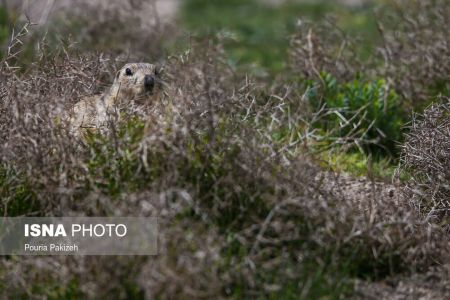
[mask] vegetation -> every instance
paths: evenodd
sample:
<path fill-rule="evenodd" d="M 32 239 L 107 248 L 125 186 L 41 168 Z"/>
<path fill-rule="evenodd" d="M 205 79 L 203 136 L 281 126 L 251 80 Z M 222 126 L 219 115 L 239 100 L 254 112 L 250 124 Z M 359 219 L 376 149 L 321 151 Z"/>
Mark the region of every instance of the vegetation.
<path fill-rule="evenodd" d="M 286 1 L 272 5 L 256 0 L 236 0 L 228 1 L 189 0 L 183 2 L 182 19 L 188 29 L 193 30 L 196 35 L 212 35 L 219 34 L 225 41 L 225 46 L 230 55 L 230 64 L 242 67 L 248 64 L 252 65 L 244 69 L 256 75 L 262 75 L 266 71 L 273 73 L 282 72 L 286 67 L 286 60 L 289 44 L 289 36 L 294 33 L 299 21 L 304 19 L 317 21 L 333 11 L 337 17 L 337 23 L 350 34 L 355 33 L 355 29 L 365 37 L 368 45 L 375 42 L 378 37 L 375 22 L 368 7 L 353 9 L 328 1 L 303 2 L 299 1 Z M 367 49 L 362 48 L 361 53 L 367 52 Z"/>
<path fill-rule="evenodd" d="M 0 214 L 3 216 L 8 216 L 12 217 L 19 216 L 24 216 L 34 214 L 39 211 L 39 204 L 36 197 L 31 188 L 24 179 L 6 166 L 0 166 L 0 197 L 2 200 L 2 207 L 0 207 Z"/>
<path fill-rule="evenodd" d="M 389 10 L 392 1 L 379 7 L 376 14 L 371 14 L 374 4 L 353 8 L 330 2 L 307 4 L 290 0 L 274 6 L 254 0 L 240 1 L 185 0 L 181 6 L 178 26 L 163 23 L 143 1 L 112 2 L 105 6 L 90 1 L 71 11 L 62 10 L 62 19 L 55 18 L 45 34 L 25 23 L 5 46 L 0 73 L 0 212 L 6 216 L 38 215 L 157 216 L 160 230 L 159 255 L 148 257 L 4 257 L 0 259 L 0 296 L 7 298 L 91 299 L 202 298 L 344 299 L 350 297 L 393 297 L 395 292 L 377 290 L 377 284 L 386 281 L 428 287 L 427 293 L 439 291 L 439 298 L 448 298 L 448 290 L 436 274 L 446 274 L 448 246 L 447 240 L 449 116 L 448 95 L 449 42 L 443 25 L 448 8 L 443 1 L 427 0 L 408 5 L 399 0 L 396 12 Z M 107 132 L 89 134 L 83 142 L 69 135 L 63 113 L 82 97 L 104 91 L 124 63 L 135 59 L 163 64 L 164 95 L 158 102 L 126 105 L 110 120 Z M 328 12 L 336 13 L 334 20 L 323 21 Z M 407 297 L 417 298 L 418 292 L 411 288 Z M 418 36 L 414 45 L 402 40 Z M 195 34 L 186 40 L 182 30 Z"/>
<path fill-rule="evenodd" d="M 362 151 L 364 147 L 374 146 L 386 153 L 396 153 L 396 143 L 401 141 L 401 130 L 406 121 L 399 108 L 399 98 L 394 91 L 389 89 L 385 80 L 379 80 L 366 83 L 356 79 L 352 82 L 343 84 L 338 84 L 336 79 L 329 74 L 322 74 L 321 78 L 324 84 L 322 93 L 317 93 L 317 87 L 308 87 L 307 99 L 310 104 L 318 110 L 322 109 L 326 110 L 324 117 L 319 121 L 313 124 L 316 128 L 322 131 L 321 135 L 338 144 L 348 144 L 353 141 Z"/>
<path fill-rule="evenodd" d="M 0 43 L 3 44 L 8 37 L 9 32 L 8 15 L 7 11 L 4 8 L 0 7 Z"/>
<path fill-rule="evenodd" d="M 439 218 L 446 215 L 450 197 L 450 188 L 449 184 L 450 180 L 449 162 L 450 138 L 449 134 L 450 114 L 449 99 L 443 99 L 442 103 L 437 103 L 427 108 L 422 115 L 415 115 L 412 122 L 411 129 L 406 141 L 402 147 L 402 154 L 403 168 L 407 170 L 412 176 L 412 182 L 408 187 L 409 191 L 413 198 L 413 202 L 417 205 L 418 209 L 429 216 L 435 215 Z"/>

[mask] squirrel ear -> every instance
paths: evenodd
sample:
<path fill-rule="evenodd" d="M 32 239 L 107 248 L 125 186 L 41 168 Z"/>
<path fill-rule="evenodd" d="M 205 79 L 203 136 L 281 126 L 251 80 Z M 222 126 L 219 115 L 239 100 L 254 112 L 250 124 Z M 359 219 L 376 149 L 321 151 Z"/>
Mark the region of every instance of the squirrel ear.
<path fill-rule="evenodd" d="M 117 72 L 115 78 L 115 79 L 119 79 L 118 78 L 120 74 L 120 70 L 118 71 Z"/>

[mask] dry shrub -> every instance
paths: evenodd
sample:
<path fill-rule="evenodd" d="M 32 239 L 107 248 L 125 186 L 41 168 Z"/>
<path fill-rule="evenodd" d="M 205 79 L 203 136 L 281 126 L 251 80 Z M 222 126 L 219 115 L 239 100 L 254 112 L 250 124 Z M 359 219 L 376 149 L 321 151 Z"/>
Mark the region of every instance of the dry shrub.
<path fill-rule="evenodd" d="M 435 104 L 426 109 L 422 115 L 416 114 L 413 119 L 406 141 L 402 147 L 402 168 L 411 175 L 412 179 L 408 187 L 409 193 L 414 195 L 413 199 L 417 207 L 425 214 L 447 216 L 450 205 L 450 118 L 450 102 L 447 98 L 447 102 L 440 104 Z"/>
<path fill-rule="evenodd" d="M 184 54 L 169 59 L 165 69 L 165 96 L 159 103 L 150 103 L 137 109 L 132 105 L 123 107 L 120 117 L 112 116 L 111 130 L 104 135 L 92 135 L 84 147 L 66 133 L 60 114 L 82 96 L 96 92 L 105 82 L 111 82 L 117 61 L 76 54 L 72 48 L 45 54 L 25 72 L 11 77 L 8 99 L 3 106 L 0 153 L 1 164 L 22 179 L 39 204 L 15 211 L 9 210 L 9 214 L 60 215 L 158 216 L 160 220 L 160 255 L 152 257 L 116 257 L 95 259 L 91 257 L 24 258 L 6 258 L 0 259 L 3 297 L 32 296 L 37 299 L 52 295 L 56 298 L 112 298 L 153 297 L 158 298 L 243 297 L 303 295 L 310 298 L 331 295 L 338 297 L 351 290 L 349 282 L 352 278 L 381 278 L 399 272 L 425 268 L 442 260 L 447 247 L 440 229 L 423 221 L 400 196 L 391 197 L 383 192 L 383 188 L 366 181 L 364 189 L 351 186 L 352 194 L 339 189 L 345 184 L 338 177 L 327 176 L 309 160 L 279 145 L 270 132 L 270 125 L 260 113 L 269 111 L 266 101 L 258 99 L 263 93 L 257 87 L 236 76 L 226 64 L 222 48 L 205 41 L 194 44 Z M 22 200 L 10 195 L 8 201 L 0 203 L 3 207 Z M 304 111 L 291 112 L 292 119 L 300 119 Z M 277 106 L 282 107 L 283 97 L 273 97 L 280 101 Z"/>
<path fill-rule="evenodd" d="M 31 63 L 38 59 L 36 51 L 44 40 L 52 49 L 57 49 L 62 42 L 68 45 L 76 44 L 82 52 L 97 53 L 115 57 L 120 56 L 129 61 L 138 61 L 145 60 L 153 62 L 159 61 L 167 56 L 166 52 L 168 47 L 175 43 L 177 36 L 177 28 L 165 20 L 161 19 L 156 8 L 155 0 L 95 1 L 79 0 L 50 3 L 41 5 L 47 5 L 50 15 L 46 23 L 37 25 L 32 32 L 26 39 L 26 46 L 16 58 L 20 60 L 20 65 L 25 68 Z"/>
<path fill-rule="evenodd" d="M 324 72 L 331 74 L 335 77 L 342 81 L 353 80 L 358 72 L 364 73 L 365 65 L 358 59 L 357 50 L 357 45 L 360 41 L 355 38 L 348 35 L 339 29 L 331 17 L 329 20 L 318 25 L 314 25 L 308 22 L 303 22 L 299 21 L 296 32 L 291 38 L 291 49 L 289 54 L 291 69 L 293 73 L 307 79 L 314 79 L 319 80 Z"/>
<path fill-rule="evenodd" d="M 410 103 L 418 107 L 423 107 L 434 96 L 440 93 L 447 93 L 450 89 L 450 36 L 446 24 L 450 23 L 450 7 L 447 0 L 429 0 L 413 1 L 395 0 L 382 11 L 377 13 L 380 19 L 379 28 L 383 38 L 383 45 L 379 48 L 379 52 L 382 56 L 384 64 L 377 72 L 392 81 L 392 87 Z"/>
<path fill-rule="evenodd" d="M 306 106 L 315 113 L 302 116 L 302 124 L 304 119 L 308 120 L 306 126 L 310 131 L 305 133 L 318 151 L 334 151 L 337 147 L 337 152 L 344 153 L 344 149 L 350 152 L 358 151 L 362 153 L 393 158 L 397 156 L 397 143 L 401 138 L 401 127 L 404 122 L 403 112 L 404 108 L 390 81 L 376 73 L 377 64 L 372 60 L 361 60 L 362 40 L 344 33 L 333 21 L 313 25 L 306 23 L 299 24 L 296 34 L 292 37 L 290 56 L 292 73 L 284 83 L 288 90 L 298 90 L 304 94 L 300 95 L 302 102 L 298 101 L 299 96 L 295 94 L 289 108 L 304 110 Z"/>
<path fill-rule="evenodd" d="M 85 47 L 93 51 L 104 51 L 116 55 L 124 55 L 132 56 L 131 59 L 138 59 L 149 58 L 153 61 L 161 59 L 164 55 L 165 47 L 175 39 L 175 30 L 171 24 L 160 19 L 156 10 L 155 1 L 134 0 L 122 1 L 107 1 L 109 2 L 79 0 L 72 4 L 74 8 L 69 11 L 64 11 L 64 17 L 71 21 L 62 28 L 68 28 L 70 32 L 62 32 L 63 36 L 72 35 L 75 41 L 80 43 L 80 47 Z"/>
<path fill-rule="evenodd" d="M 352 80 L 360 76 L 369 79 L 385 78 L 389 84 L 389 88 L 395 90 L 403 99 L 405 108 L 415 107 L 422 108 L 435 96 L 440 93 L 445 94 L 449 92 L 450 56 L 450 37 L 446 26 L 450 21 L 450 7 L 446 0 L 405 1 L 401 0 L 395 0 L 381 7 L 376 13 L 381 41 L 372 57 L 365 61 L 358 59 L 361 48 L 359 44 L 364 43 L 360 38 L 347 35 L 333 22 L 324 22 L 314 26 L 305 22 L 300 25 L 291 40 L 290 60 L 293 73 L 305 79 L 313 79 L 321 82 L 322 72 L 331 74 L 341 82 Z"/>

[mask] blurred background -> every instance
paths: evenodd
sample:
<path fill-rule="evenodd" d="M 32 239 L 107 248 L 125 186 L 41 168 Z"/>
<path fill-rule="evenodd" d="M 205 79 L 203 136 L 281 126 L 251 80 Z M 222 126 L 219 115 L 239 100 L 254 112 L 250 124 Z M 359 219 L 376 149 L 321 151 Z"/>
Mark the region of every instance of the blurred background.
<path fill-rule="evenodd" d="M 29 0 L 0 0 L 0 215 L 16 216 L 77 215 L 140 215 L 160 217 L 160 255 L 149 257 L 0 257 L 0 298 L 35 299 L 189 299 L 193 298 L 272 299 L 450 299 L 450 266 L 448 259 L 449 169 L 450 6 L 447 0 Z M 120 121 L 105 135 L 94 133 L 82 148 L 64 130 L 60 115 L 83 97 L 105 92 L 124 63 L 133 61 L 151 62 L 162 66 L 163 98 L 138 109 L 132 105 L 121 108 Z"/>
<path fill-rule="evenodd" d="M 236 65 L 252 64 L 251 72 L 280 72 L 285 66 L 290 37 L 294 32 L 299 22 L 317 21 L 332 17 L 332 21 L 348 34 L 357 34 L 363 39 L 361 47 L 361 55 L 366 55 L 370 48 L 379 38 L 373 10 L 377 2 L 368 0 L 311 1 L 303 0 L 232 0 L 228 1 L 214 0 L 158 0 L 156 1 L 128 1 L 131 6 L 140 7 L 132 13 L 144 23 L 129 22 L 126 26 L 132 27 L 139 26 L 152 26 L 157 11 L 159 22 L 172 23 L 178 31 L 182 32 L 186 35 L 193 33 L 197 36 L 219 34 L 226 39 L 226 47 L 230 54 L 230 62 Z M 35 23 L 48 28 L 50 32 L 60 29 L 59 25 L 55 27 L 55 22 L 61 22 L 60 15 L 62 11 L 77 18 L 88 17 L 89 13 L 80 11 L 80 7 L 101 5 L 105 8 L 109 6 L 122 5 L 124 10 L 128 9 L 128 3 L 117 1 L 71 1 L 67 0 L 53 1 L 34 1 L 4 0 L 0 14 L 0 39 L 6 39 L 8 31 L 13 24 L 27 16 Z M 81 24 L 70 18 L 63 18 L 66 30 L 73 31 Z M 111 47 L 100 48 L 95 50 L 108 51 Z M 127 41 L 114 41 L 118 43 L 127 43 Z M 165 38 L 170 39 L 171 35 Z"/>

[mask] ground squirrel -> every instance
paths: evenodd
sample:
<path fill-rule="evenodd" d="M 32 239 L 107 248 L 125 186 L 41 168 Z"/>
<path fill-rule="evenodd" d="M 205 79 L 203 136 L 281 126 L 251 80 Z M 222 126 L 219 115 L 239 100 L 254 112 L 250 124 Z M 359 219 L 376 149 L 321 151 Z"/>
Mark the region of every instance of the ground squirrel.
<path fill-rule="evenodd" d="M 161 88 L 160 71 L 158 67 L 152 64 L 146 63 L 128 63 L 121 69 L 117 73 L 113 84 L 109 90 L 102 95 L 86 97 L 71 108 L 68 119 L 70 126 L 70 132 L 77 136 L 82 136 L 89 131 L 97 131 L 108 126 L 108 116 L 112 113 L 116 112 L 119 104 L 121 105 L 144 99 L 147 101 L 155 101 L 159 96 Z"/>

